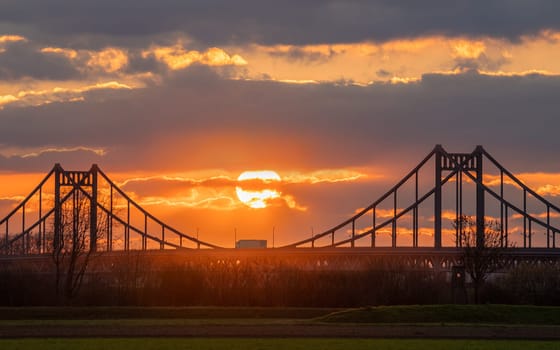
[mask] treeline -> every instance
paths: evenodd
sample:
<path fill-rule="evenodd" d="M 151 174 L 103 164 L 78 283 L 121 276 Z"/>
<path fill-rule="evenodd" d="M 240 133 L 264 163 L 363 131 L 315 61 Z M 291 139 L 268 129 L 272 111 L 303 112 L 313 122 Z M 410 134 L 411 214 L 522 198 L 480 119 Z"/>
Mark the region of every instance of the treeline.
<path fill-rule="evenodd" d="M 425 270 L 408 271 L 397 266 L 389 270 L 380 270 L 373 267 L 354 271 L 345 271 L 270 264 L 225 262 L 208 264 L 169 264 L 155 268 L 145 261 L 131 260 L 109 266 L 101 271 L 87 273 L 76 297 L 70 300 L 62 300 L 56 293 L 53 273 L 10 268 L 0 268 L 0 305 L 7 306 L 58 305 L 151 306 L 283 306 L 318 307 L 354 307 L 368 305 L 431 304 L 472 302 L 472 291 L 468 284 L 461 290 L 453 289 L 449 274 Z M 508 271 L 492 275 L 482 288 L 480 296 L 483 303 L 535 304 L 540 305 L 560 305 L 560 268 L 556 265 L 544 265 L 520 264 Z"/>

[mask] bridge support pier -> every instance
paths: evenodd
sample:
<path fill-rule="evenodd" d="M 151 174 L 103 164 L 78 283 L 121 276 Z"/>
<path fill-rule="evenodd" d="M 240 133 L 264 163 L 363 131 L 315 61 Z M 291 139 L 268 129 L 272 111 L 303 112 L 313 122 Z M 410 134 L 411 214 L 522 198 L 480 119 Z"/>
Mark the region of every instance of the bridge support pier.
<path fill-rule="evenodd" d="M 60 247 L 62 240 L 62 226 L 61 228 L 62 215 L 60 185 L 60 178 L 62 174 L 62 169 L 58 162 L 55 166 L 54 177 L 55 175 L 54 182 L 54 221 L 53 244 L 53 251 L 57 251 Z"/>
<path fill-rule="evenodd" d="M 97 164 L 93 164 L 90 171 L 91 175 L 91 180 L 92 194 L 90 204 L 90 249 L 93 253 L 97 250 L 97 230 L 98 232 L 97 223 L 97 187 L 98 169 Z"/>
<path fill-rule="evenodd" d="M 480 145 L 475 148 L 476 166 L 476 177 L 477 181 L 476 192 L 476 245 L 480 248 L 484 247 L 485 243 L 485 200 L 484 189 L 482 185 L 483 181 L 483 149 Z"/>
<path fill-rule="evenodd" d="M 441 248 L 442 238 L 442 171 L 442 165 L 443 149 L 441 145 L 436 145 L 435 156 L 435 181 L 434 204 L 434 246 L 437 250 Z"/>

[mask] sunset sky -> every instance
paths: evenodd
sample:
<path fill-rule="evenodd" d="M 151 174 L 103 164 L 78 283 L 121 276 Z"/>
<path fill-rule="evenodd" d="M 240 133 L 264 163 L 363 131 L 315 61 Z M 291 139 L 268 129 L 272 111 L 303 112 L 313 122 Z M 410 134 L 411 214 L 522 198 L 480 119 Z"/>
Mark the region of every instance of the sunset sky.
<path fill-rule="evenodd" d="M 535 0 L 445 1 L 195 1 L 99 0 L 94 2 L 5 0 L 0 7 L 0 217 L 4 217 L 57 162 L 69 170 L 87 170 L 94 162 L 147 210 L 189 235 L 199 230 L 201 240 L 233 247 L 234 236 L 272 240 L 273 227 L 277 245 L 290 243 L 333 226 L 375 200 L 418 163 L 438 143 L 451 152 L 469 152 L 481 144 L 503 164 L 556 205 L 560 205 L 560 2 Z M 269 189 L 268 197 L 252 207 L 241 201 L 240 191 Z M 243 172 L 270 170 L 266 181 L 237 180 Z"/>

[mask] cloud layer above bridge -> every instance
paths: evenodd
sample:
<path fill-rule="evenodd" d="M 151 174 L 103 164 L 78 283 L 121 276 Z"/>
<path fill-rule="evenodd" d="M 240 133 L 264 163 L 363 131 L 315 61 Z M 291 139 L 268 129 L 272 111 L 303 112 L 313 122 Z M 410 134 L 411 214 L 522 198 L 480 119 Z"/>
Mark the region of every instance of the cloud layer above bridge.
<path fill-rule="evenodd" d="M 390 1 L 287 1 L 271 4 L 255 1 L 230 2 L 226 1 L 98 1 L 90 3 L 62 1 L 4 1 L 0 15 L 0 181 L 15 179 L 11 174 L 35 174 L 48 171 L 56 161 L 68 168 L 87 168 L 95 162 L 130 188 L 163 216 L 190 231 L 196 226 L 221 235 L 245 224 L 248 235 L 258 235 L 274 226 L 284 226 L 288 236 L 328 227 L 377 198 L 439 142 L 452 152 L 468 152 L 481 143 L 515 173 L 523 173 L 545 195 L 558 199 L 559 106 L 560 68 L 560 4 L 555 1 L 472 1 L 461 5 L 431 0 L 402 6 Z M 199 183 L 224 174 L 233 179 L 244 170 L 274 169 L 283 178 L 315 174 L 319 181 L 288 181 L 286 191 L 297 206 L 284 203 L 268 210 L 249 210 L 229 195 L 209 206 L 215 196 L 223 194 L 223 184 L 199 186 L 189 182 L 188 192 L 175 181 L 162 181 L 166 176 L 177 179 L 189 173 L 189 179 Z M 0 193 L 2 199 L 26 195 L 19 185 Z M 219 224 L 209 218 L 225 208 L 230 211 Z M 345 181 L 322 181 L 335 173 Z M 149 178 L 142 187 L 137 178 Z M 197 197 L 189 197 L 198 188 Z"/>

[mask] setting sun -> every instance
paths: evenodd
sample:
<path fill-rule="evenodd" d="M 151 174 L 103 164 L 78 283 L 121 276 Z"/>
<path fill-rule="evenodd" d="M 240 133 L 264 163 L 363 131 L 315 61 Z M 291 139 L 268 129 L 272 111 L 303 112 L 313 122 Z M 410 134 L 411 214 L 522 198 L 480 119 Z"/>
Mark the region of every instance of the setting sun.
<path fill-rule="evenodd" d="M 236 192 L 238 199 L 246 205 L 252 208 L 267 208 L 267 201 L 280 197 L 281 193 L 277 190 L 268 188 L 262 189 L 252 189 L 248 190 L 243 188 L 240 186 L 236 186 Z M 241 174 L 240 175 L 237 180 L 240 182 L 244 181 L 255 180 L 261 181 L 266 184 L 270 184 L 272 182 L 279 182 L 281 179 L 279 175 L 275 172 L 270 170 L 262 170 L 260 171 L 246 171 Z"/>

